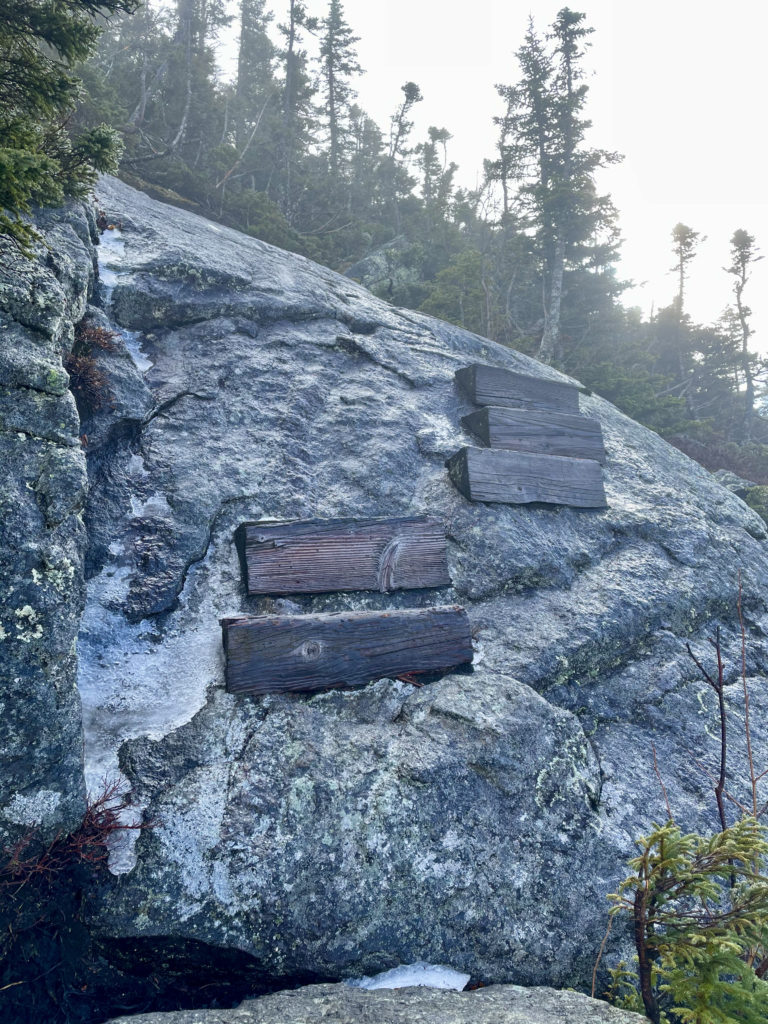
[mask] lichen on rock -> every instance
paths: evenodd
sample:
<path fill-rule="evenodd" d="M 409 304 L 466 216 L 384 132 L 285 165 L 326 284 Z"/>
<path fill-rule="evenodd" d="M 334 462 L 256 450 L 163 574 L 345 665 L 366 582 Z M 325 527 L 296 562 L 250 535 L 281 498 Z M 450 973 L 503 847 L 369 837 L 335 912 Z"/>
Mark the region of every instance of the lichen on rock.
<path fill-rule="evenodd" d="M 0 498 L 1 557 L 11 583 L 0 602 L 2 650 L 12 650 L 2 741 L 13 754 L 0 805 L 15 830 L 47 792 L 63 793 L 51 815 L 70 814 L 82 792 L 73 644 L 76 629 L 88 780 L 119 772 L 137 814 L 154 823 L 120 854 L 89 908 L 103 954 L 125 962 L 162 963 L 170 973 L 204 961 L 246 964 L 262 979 L 340 979 L 420 960 L 448 964 L 486 982 L 587 986 L 605 926 L 607 905 L 637 836 L 664 812 L 650 749 L 654 743 L 673 807 L 686 828 L 704 827 L 715 819 L 707 780 L 691 764 L 711 755 L 716 702 L 686 653 L 708 656 L 707 637 L 720 626 L 730 679 L 739 678 L 738 573 L 741 569 L 751 673 L 768 667 L 768 534 L 763 520 L 695 463 L 594 395 L 580 397 L 582 411 L 600 420 L 606 443 L 606 510 L 468 503 L 449 483 L 444 458 L 469 441 L 459 425 L 470 406 L 452 383 L 456 368 L 477 361 L 560 379 L 555 370 L 447 324 L 388 305 L 328 270 L 103 178 L 98 199 L 123 236 L 109 238 L 95 289 L 88 229 L 71 211 L 46 223 L 63 241 L 54 266 L 5 285 L 7 346 L 0 351 L 13 401 L 0 406 L 8 426 L 0 435 L 10 483 Z M 401 681 L 379 680 L 357 691 L 238 699 L 225 691 L 219 618 L 230 614 L 425 607 L 456 602 L 466 606 L 476 641 L 474 672 L 450 674 L 418 690 Z M 232 534 L 242 520 L 406 515 L 436 514 L 446 525 L 452 586 L 432 592 L 354 593 L 274 598 L 246 596 Z M 90 352 L 110 399 L 74 407 L 62 388 L 61 357 L 84 316 L 94 329 L 115 330 L 114 343 Z M 753 743 L 758 760 L 768 756 L 766 687 L 754 682 Z M 30 299 L 48 273 L 49 295 Z M 617 926 L 609 953 L 628 939 Z"/>
<path fill-rule="evenodd" d="M 0 782 L 0 849 L 33 832 L 43 840 L 77 825 L 85 806 L 82 767 L 82 730 L 74 648 L 84 602 L 83 559 L 86 539 L 81 517 L 86 491 L 85 457 L 79 439 L 80 423 L 62 362 L 94 285 L 94 229 L 90 211 L 82 203 L 40 216 L 40 226 L 46 243 L 37 246 L 32 260 L 22 256 L 7 239 L 0 242 L 0 459 L 5 474 L 0 496 L 0 682 L 0 755 L 4 766 Z"/>
<path fill-rule="evenodd" d="M 159 824 L 138 840 L 136 864 L 93 905 L 103 948 L 167 951 L 169 942 L 239 950 L 269 977 L 346 977 L 420 959 L 449 963 L 487 981 L 586 985 L 605 924 L 605 896 L 621 875 L 635 836 L 663 811 L 649 749 L 655 742 L 679 815 L 693 827 L 711 817 L 706 780 L 691 773 L 689 751 L 706 758 L 715 705 L 685 653 L 720 624 L 726 649 L 737 653 L 737 569 L 741 567 L 754 663 L 766 662 L 768 554 L 764 522 L 689 459 L 594 395 L 581 397 L 582 410 L 601 421 L 606 442 L 606 511 L 471 504 L 452 488 L 443 465 L 446 453 L 467 443 L 459 424 L 469 407 L 452 383 L 455 369 L 474 360 L 557 378 L 555 371 L 452 326 L 388 306 L 343 277 L 225 228 L 210 231 L 206 222 L 104 179 L 99 201 L 124 231 L 108 308 L 119 329 L 133 331 L 150 367 L 137 370 L 151 402 L 144 412 L 116 413 L 92 460 L 87 514 L 91 595 L 81 636 L 81 682 L 94 764 L 120 767 L 138 807 Z M 236 699 L 225 693 L 218 616 L 277 608 L 273 599 L 246 597 L 231 536 L 241 520 L 421 514 L 439 515 L 446 523 L 453 586 L 436 593 L 352 594 L 291 598 L 294 612 L 417 606 L 456 601 L 466 606 L 477 638 L 474 674 L 451 674 L 420 690 L 384 679 L 356 693 Z M 755 744 L 765 749 L 764 729 L 756 723 Z M 768 705 L 759 687 L 754 707 Z"/>

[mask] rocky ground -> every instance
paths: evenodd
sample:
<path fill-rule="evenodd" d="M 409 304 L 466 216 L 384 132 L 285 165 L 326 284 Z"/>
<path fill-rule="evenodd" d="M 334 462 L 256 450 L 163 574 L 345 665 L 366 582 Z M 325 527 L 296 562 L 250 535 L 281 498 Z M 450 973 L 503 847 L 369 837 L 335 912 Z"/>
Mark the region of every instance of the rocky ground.
<path fill-rule="evenodd" d="M 575 992 L 559 991 L 542 987 L 526 989 L 515 986 L 493 986 L 473 992 L 453 992 L 416 988 L 367 992 L 344 985 L 316 985 L 293 991 L 282 992 L 244 1003 L 232 1010 L 186 1011 L 174 1013 L 153 1013 L 117 1018 L 107 1024 L 260 1024 L 410 1024 L 640 1024 L 647 1019 L 635 1013 L 619 1010 Z"/>

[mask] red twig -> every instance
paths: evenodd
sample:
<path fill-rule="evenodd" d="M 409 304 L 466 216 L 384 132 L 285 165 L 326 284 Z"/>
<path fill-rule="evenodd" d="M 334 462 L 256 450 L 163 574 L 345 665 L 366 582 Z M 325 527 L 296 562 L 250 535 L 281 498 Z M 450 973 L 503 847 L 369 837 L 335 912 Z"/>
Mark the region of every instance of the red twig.
<path fill-rule="evenodd" d="M 108 838 L 116 832 L 135 831 L 153 827 L 151 822 L 128 823 L 121 819 L 121 813 L 130 806 L 125 796 L 120 796 L 120 781 L 105 783 L 100 794 L 94 798 L 89 798 L 81 824 L 73 833 L 66 835 L 59 832 L 42 853 L 25 854 L 35 841 L 37 835 L 33 830 L 22 837 L 8 852 L 8 858 L 0 870 L 0 889 L 7 889 L 13 897 L 34 879 L 49 883 L 76 864 L 86 864 L 98 869 L 109 857 Z"/>

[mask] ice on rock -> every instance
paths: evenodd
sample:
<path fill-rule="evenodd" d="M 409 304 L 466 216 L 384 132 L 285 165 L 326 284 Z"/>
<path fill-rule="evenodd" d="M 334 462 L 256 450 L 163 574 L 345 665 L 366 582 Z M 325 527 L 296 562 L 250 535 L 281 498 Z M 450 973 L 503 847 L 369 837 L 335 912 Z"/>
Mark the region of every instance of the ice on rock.
<path fill-rule="evenodd" d="M 124 271 L 122 266 L 125 256 L 125 243 L 121 231 L 116 227 L 102 233 L 98 250 L 99 278 L 104 290 L 104 299 L 107 306 L 111 303 L 112 293 Z M 143 374 L 154 365 L 143 350 L 138 339 L 139 333 L 118 328 L 130 355 L 139 371 Z"/>
<path fill-rule="evenodd" d="M 139 336 L 139 332 L 121 329 L 121 333 L 125 342 L 126 348 L 133 360 L 138 370 L 143 373 L 151 369 L 154 364 L 148 357 L 142 348 L 138 340 Z"/>
<path fill-rule="evenodd" d="M 425 962 L 418 962 L 410 965 L 402 965 L 374 976 L 348 981 L 351 986 L 368 990 L 381 989 L 392 989 L 408 987 L 423 987 L 461 991 L 465 988 L 471 976 L 442 965 L 432 965 Z"/>
<path fill-rule="evenodd" d="M 148 498 L 141 500 L 135 496 L 131 496 L 130 501 L 131 514 L 132 518 L 137 518 L 150 515 L 156 515 L 160 516 L 171 515 L 172 511 L 165 495 L 157 493 L 153 493 Z"/>

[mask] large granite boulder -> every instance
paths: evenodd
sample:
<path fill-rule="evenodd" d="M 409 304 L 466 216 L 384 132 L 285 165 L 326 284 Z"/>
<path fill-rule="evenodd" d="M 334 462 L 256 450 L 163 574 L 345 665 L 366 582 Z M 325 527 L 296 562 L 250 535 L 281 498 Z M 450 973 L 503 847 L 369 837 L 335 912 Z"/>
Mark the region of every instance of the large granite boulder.
<path fill-rule="evenodd" d="M 82 319 L 94 281 L 95 219 L 86 207 L 76 204 L 63 211 L 39 216 L 42 238 L 30 259 L 8 239 L 0 239 L 0 464 L 4 472 L 0 494 L 0 776 L 0 851 L 32 836 L 45 841 L 61 830 L 71 831 L 82 817 L 84 806 L 80 704 L 77 692 L 75 642 L 84 603 L 83 561 L 86 539 L 81 517 L 87 481 L 79 418 L 63 362 L 73 346 L 75 324 Z"/>
<path fill-rule="evenodd" d="M 638 1014 L 614 1008 L 576 992 L 555 990 L 543 987 L 525 989 L 515 986 L 492 986 L 472 992 L 450 992 L 425 988 L 410 988 L 369 992 L 343 985 L 316 985 L 245 1001 L 234 1009 L 139 1014 L 135 1016 L 116 1018 L 106 1024 L 329 1024 L 485 1024 L 640 1024 L 647 1019 Z"/>
<path fill-rule="evenodd" d="M 97 198 L 119 230 L 102 236 L 100 302 L 124 336 L 98 356 L 111 402 L 83 411 L 88 457 L 88 598 L 78 645 L 90 783 L 119 772 L 139 817 L 153 824 L 113 853 L 114 872 L 90 907 L 103 952 L 135 969 L 197 971 L 226 962 L 259 978 L 337 979 L 421 960 L 449 964 L 483 981 L 587 986 L 605 927 L 607 904 L 638 834 L 664 815 L 651 744 L 677 817 L 686 828 L 715 821 L 709 778 L 694 763 L 716 757 L 716 700 L 687 654 L 686 645 L 712 663 L 707 637 L 720 626 L 729 682 L 739 679 L 738 570 L 742 573 L 750 674 L 768 666 L 768 549 L 765 523 L 698 465 L 594 395 L 582 395 L 581 410 L 601 420 L 607 447 L 606 510 L 471 504 L 451 486 L 443 461 L 468 440 L 458 423 L 470 407 L 453 385 L 454 369 L 475 360 L 556 378 L 554 370 L 452 326 L 387 306 L 344 277 L 104 179 Z M 473 624 L 475 672 L 449 675 L 420 689 L 386 678 L 354 692 L 248 698 L 225 693 L 219 617 L 239 613 L 419 607 L 463 603 Z M 439 515 L 446 523 L 453 586 L 433 592 L 341 594 L 287 599 L 247 598 L 232 539 L 243 519 L 421 514 Z M 753 744 L 761 763 L 768 759 L 765 685 L 753 680 Z M 735 769 L 744 743 L 733 728 L 731 758 Z M 608 959 L 628 937 L 616 926 Z M 732 686 L 728 705 L 738 709 L 740 687 Z"/>

